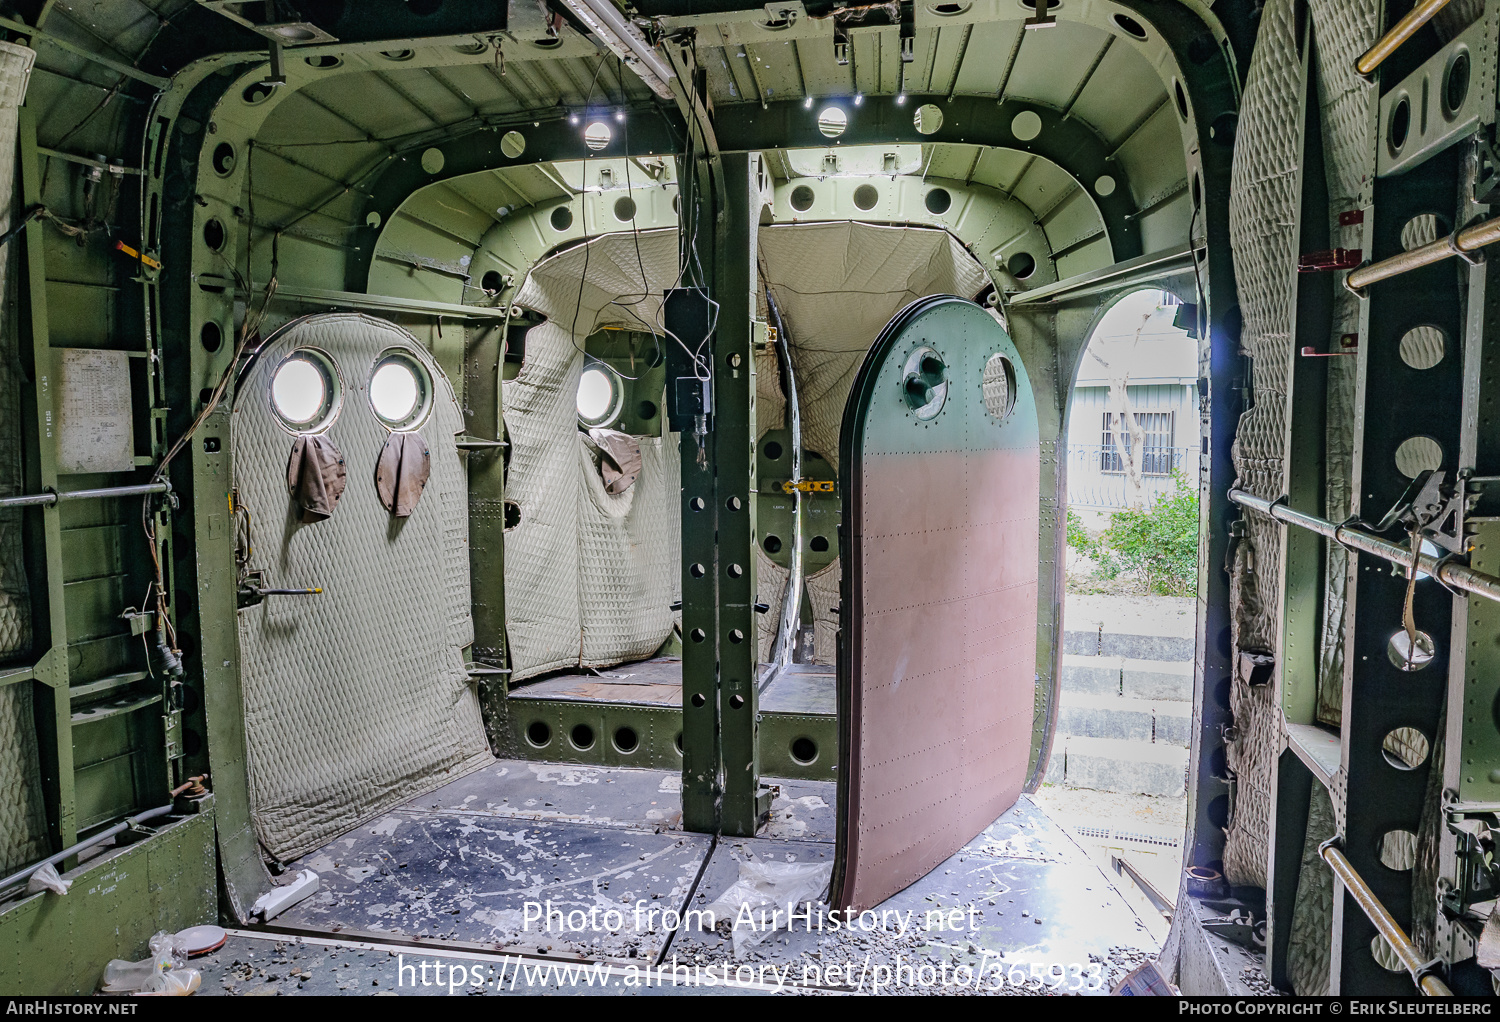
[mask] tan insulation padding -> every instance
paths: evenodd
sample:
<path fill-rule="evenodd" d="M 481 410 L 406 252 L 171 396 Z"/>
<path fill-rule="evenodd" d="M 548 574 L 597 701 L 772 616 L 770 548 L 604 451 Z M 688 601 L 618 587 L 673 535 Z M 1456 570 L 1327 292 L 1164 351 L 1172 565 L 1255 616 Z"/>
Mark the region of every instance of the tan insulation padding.
<path fill-rule="evenodd" d="M 625 494 L 609 495 L 578 424 L 576 394 L 584 365 L 583 340 L 600 328 L 658 329 L 661 293 L 677 279 L 678 235 L 674 229 L 640 233 L 638 258 L 633 234 L 609 234 L 543 259 L 534 266 L 515 301 L 549 318 L 527 332 L 525 361 L 517 378 L 503 383 L 503 412 L 511 450 L 506 497 L 520 508 L 520 522 L 506 534 L 505 588 L 513 683 L 567 667 L 603 667 L 651 656 L 670 636 L 675 620 L 670 607 L 680 592 L 680 482 L 677 446 L 672 437 L 640 437 L 643 470 Z M 633 304 L 613 304 L 627 295 Z"/>
<path fill-rule="evenodd" d="M 1319 844 L 1337 834 L 1332 802 L 1327 788 L 1322 783 L 1312 783 L 1307 826 L 1300 863 L 1297 896 L 1291 909 L 1292 918 L 1287 957 L 1287 966 L 1293 991 L 1300 996 L 1325 996 L 1329 993 L 1331 941 L 1333 929 L 1333 874 L 1318 853 Z"/>
<path fill-rule="evenodd" d="M 770 609 L 767 613 L 757 615 L 758 663 L 764 664 L 769 662 L 781 620 L 781 610 L 785 600 L 786 588 L 790 574 L 789 569 L 776 563 L 757 545 L 755 549 L 758 594 L 757 602 L 766 604 Z"/>
<path fill-rule="evenodd" d="M 1269 0 L 1263 12 L 1243 96 L 1232 174 L 1230 225 L 1239 299 L 1243 315 L 1242 350 L 1252 358 L 1254 405 L 1241 416 L 1233 449 L 1238 487 L 1271 499 L 1282 493 L 1287 380 L 1291 355 L 1298 240 L 1300 134 L 1288 127 L 1298 123 L 1302 84 L 1292 0 Z M 1238 779 L 1224 856 L 1225 874 L 1232 884 L 1266 887 L 1270 817 L 1273 804 L 1271 777 L 1283 727 L 1273 686 L 1252 687 L 1236 672 L 1231 691 L 1231 709 L 1239 737 L 1227 745 L 1228 765 Z M 1236 548 L 1231 583 L 1232 631 L 1235 650 L 1269 653 L 1274 650 L 1278 594 L 1279 526 L 1265 516 L 1245 514 L 1246 534 Z"/>
<path fill-rule="evenodd" d="M 48 853 L 49 847 L 30 683 L 0 687 L 0 793 L 0 873 L 6 873 Z M 26 655 L 32 643 L 29 591 L 25 570 L 22 532 L 23 510 L 13 508 L 0 510 L 0 659 L 11 660 Z M 0 234 L 11 227 L 15 203 L 18 108 L 23 101 L 36 53 L 16 43 L 0 42 Z M 0 496 L 19 496 L 25 488 L 20 442 L 23 410 L 16 319 L 7 300 L 0 333 L 0 435 L 11 439 L 0 445 Z M 11 262 L 20 245 L 10 245 L 0 252 L 0 297 L 8 297 L 15 291 Z"/>
<path fill-rule="evenodd" d="M 1339 213 L 1370 206 L 1376 167 L 1375 109 L 1378 105 L 1378 87 L 1355 71 L 1355 61 L 1378 37 L 1380 0 L 1311 0 L 1315 43 L 1317 98 L 1321 108 L 1331 236 L 1334 246 L 1360 248 L 1361 226 L 1340 227 Z M 1341 522 L 1350 515 L 1356 396 L 1357 359 L 1333 358 L 1327 368 L 1325 517 Z M 1326 544 L 1325 588 L 1319 663 L 1317 718 L 1337 727 L 1341 720 L 1348 554 L 1339 544 Z M 1332 335 L 1325 350 L 1338 351 L 1342 335 L 1359 333 L 1360 300 L 1344 288 L 1335 288 Z"/>
<path fill-rule="evenodd" d="M 836 638 L 839 627 L 839 616 L 837 612 L 840 602 L 841 558 L 836 558 L 822 569 L 806 577 L 805 585 L 811 607 L 814 627 L 814 654 L 812 661 L 817 664 L 832 665 L 836 663 Z"/>
<path fill-rule="evenodd" d="M 801 410 L 804 448 L 822 455 L 837 469 L 840 430 L 847 396 L 858 368 L 879 332 L 896 313 L 918 298 L 945 293 L 971 298 L 990 282 L 982 268 L 955 237 L 940 229 L 879 226 L 852 221 L 768 226 L 759 231 L 761 264 L 788 330 Z"/>
<path fill-rule="evenodd" d="M 454 437 L 463 431 L 463 418 L 449 382 L 419 343 L 397 325 L 362 314 L 337 313 L 295 320 L 270 340 L 237 397 L 232 426 L 236 487 L 253 516 L 251 569 L 263 571 L 265 588 L 323 587 L 321 596 L 270 597 L 238 613 L 253 825 L 263 847 L 283 861 L 310 851 L 358 824 L 492 759 L 461 651 L 472 639 L 467 542 L 467 481 Z M 274 415 L 269 398 L 272 375 L 284 356 L 299 347 L 315 347 L 333 360 L 341 380 L 342 403 L 327 431 L 349 465 L 349 486 L 331 518 L 311 524 L 299 523 L 286 483 L 286 462 L 295 437 Z M 376 493 L 375 466 L 390 432 L 376 419 L 365 391 L 379 356 L 397 347 L 425 367 L 433 382 L 432 412 L 417 429 L 431 450 L 431 475 L 424 498 L 410 518 L 393 520 Z"/>

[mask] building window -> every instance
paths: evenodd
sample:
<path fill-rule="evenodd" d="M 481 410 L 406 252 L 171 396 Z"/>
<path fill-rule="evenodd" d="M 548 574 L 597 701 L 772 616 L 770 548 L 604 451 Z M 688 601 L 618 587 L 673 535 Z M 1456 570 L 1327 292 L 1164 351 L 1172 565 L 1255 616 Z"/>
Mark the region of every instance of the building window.
<path fill-rule="evenodd" d="M 1141 461 L 1142 476 L 1166 476 L 1175 468 L 1176 452 L 1172 445 L 1174 437 L 1174 412 L 1137 412 L 1134 417 L 1144 433 Z M 1104 412 L 1103 418 L 1102 445 L 1100 471 L 1106 473 L 1123 473 L 1124 465 L 1117 442 L 1128 443 L 1122 419 L 1112 412 Z"/>

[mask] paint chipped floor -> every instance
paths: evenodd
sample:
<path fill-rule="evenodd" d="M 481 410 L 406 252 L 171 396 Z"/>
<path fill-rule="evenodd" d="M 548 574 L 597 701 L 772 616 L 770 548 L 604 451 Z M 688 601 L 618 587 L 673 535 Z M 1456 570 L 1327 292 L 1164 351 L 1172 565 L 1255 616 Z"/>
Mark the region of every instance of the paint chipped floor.
<path fill-rule="evenodd" d="M 769 822 L 754 839 L 719 838 L 681 831 L 678 774 L 659 771 L 499 761 L 358 827 L 292 865 L 318 871 L 322 889 L 259 932 L 236 932 L 222 949 L 195 962 L 205 976 L 201 994 L 338 994 L 564 992 L 687 992 L 699 983 L 737 977 L 744 992 L 874 990 L 945 993 L 1105 992 L 1132 967 L 1155 956 L 1160 943 L 1084 850 L 1027 797 L 937 869 L 851 926 L 737 933 L 738 940 L 682 920 L 689 909 L 705 910 L 743 877 L 807 863 L 820 886 L 834 857 L 834 783 L 782 780 Z"/>

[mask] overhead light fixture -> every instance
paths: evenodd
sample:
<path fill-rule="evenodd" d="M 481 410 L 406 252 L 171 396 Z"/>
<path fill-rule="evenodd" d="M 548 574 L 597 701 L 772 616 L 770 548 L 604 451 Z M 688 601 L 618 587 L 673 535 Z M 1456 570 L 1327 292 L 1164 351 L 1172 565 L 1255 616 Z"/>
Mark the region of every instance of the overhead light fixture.
<path fill-rule="evenodd" d="M 612 52 L 634 71 L 653 92 L 663 99 L 669 99 L 673 96 L 669 83 L 674 75 L 667 62 L 636 26 L 628 22 L 611 0 L 560 0 L 561 4 Z"/>
<path fill-rule="evenodd" d="M 854 105 L 858 106 L 862 104 L 864 97 L 862 93 L 858 93 L 853 99 Z"/>
<path fill-rule="evenodd" d="M 803 105 L 805 109 L 811 109 L 815 100 L 809 95 L 805 97 Z"/>
<path fill-rule="evenodd" d="M 622 109 L 615 111 L 614 119 L 619 123 L 623 123 L 626 118 L 626 112 Z"/>
<path fill-rule="evenodd" d="M 904 105 L 906 101 L 906 96 L 904 92 L 897 94 L 895 101 L 897 105 Z"/>
<path fill-rule="evenodd" d="M 578 125 L 580 122 L 580 117 L 576 112 L 569 115 L 569 123 L 573 125 Z"/>

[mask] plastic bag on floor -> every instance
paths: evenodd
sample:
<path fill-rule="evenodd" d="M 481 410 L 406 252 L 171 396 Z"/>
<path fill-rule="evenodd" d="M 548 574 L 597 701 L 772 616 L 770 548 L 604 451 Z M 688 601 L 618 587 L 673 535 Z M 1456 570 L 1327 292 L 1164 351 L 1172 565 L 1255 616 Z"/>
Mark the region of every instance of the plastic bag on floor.
<path fill-rule="evenodd" d="M 63 880 L 53 864 L 49 863 L 34 871 L 29 879 L 27 887 L 27 893 L 37 893 L 45 890 L 50 891 L 60 896 L 67 894 L 72 882 Z"/>
<path fill-rule="evenodd" d="M 148 941 L 152 956 L 137 962 L 111 960 L 107 965 L 103 976 L 102 993 L 134 993 L 158 995 L 185 995 L 193 993 L 201 983 L 201 975 L 197 969 L 184 968 L 185 956 L 175 945 L 174 935 L 161 930 Z"/>
<path fill-rule="evenodd" d="M 740 862 L 738 880 L 705 909 L 705 917 L 711 911 L 715 931 L 732 939 L 733 953 L 736 958 L 765 941 L 778 929 L 787 928 L 790 913 L 817 912 L 829 885 L 833 863 L 786 863 L 752 860 Z"/>

